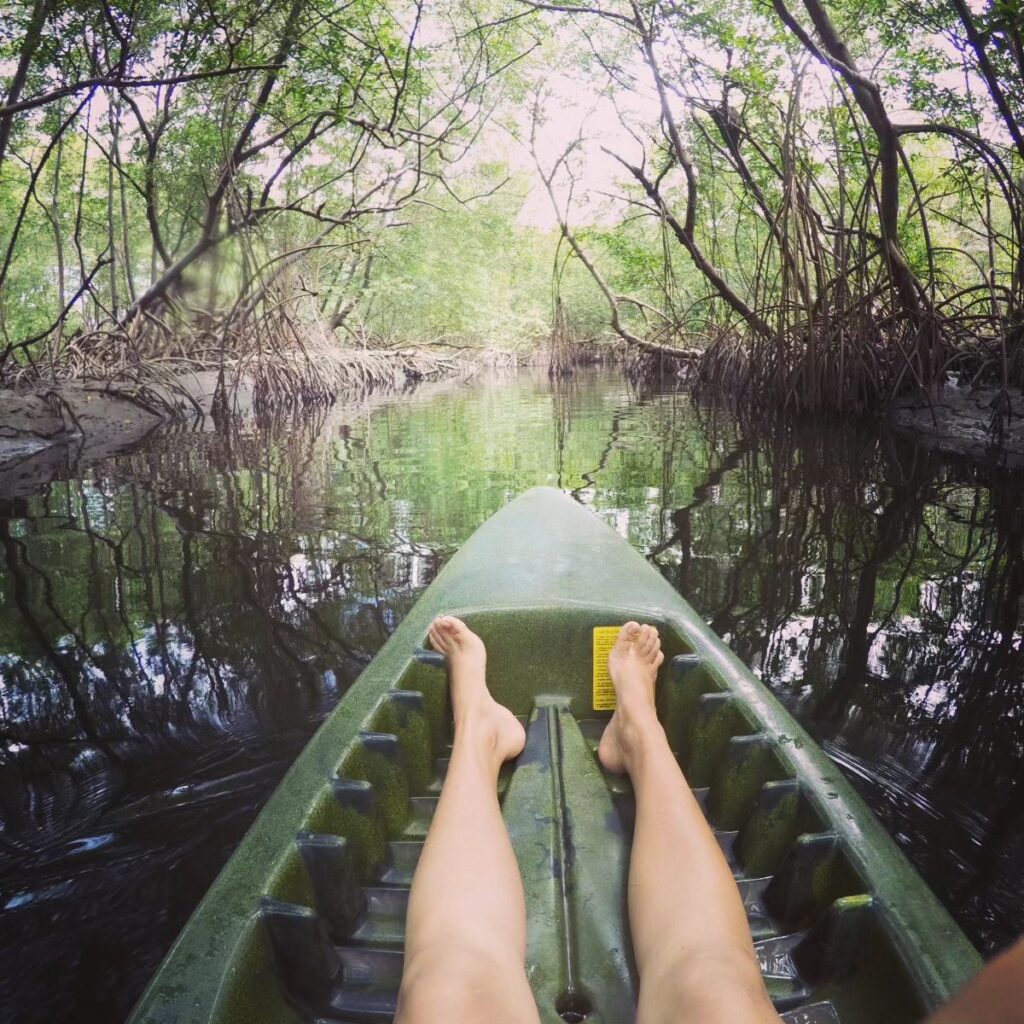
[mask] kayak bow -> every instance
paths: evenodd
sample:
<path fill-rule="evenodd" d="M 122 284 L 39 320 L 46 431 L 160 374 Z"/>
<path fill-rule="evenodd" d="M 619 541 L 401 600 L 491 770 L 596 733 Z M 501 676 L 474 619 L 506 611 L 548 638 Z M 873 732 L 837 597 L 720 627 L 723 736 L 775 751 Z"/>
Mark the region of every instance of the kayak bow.
<path fill-rule="evenodd" d="M 440 612 L 458 615 L 486 640 L 491 693 L 528 722 L 527 747 L 501 775 L 502 809 L 524 878 L 529 920 L 528 971 L 543 1021 L 632 1022 L 637 988 L 624 907 L 633 807 L 628 781 L 606 774 L 595 759 L 596 743 L 610 712 L 595 710 L 594 630 L 635 619 L 657 625 L 666 655 L 658 690 L 659 712 L 672 745 L 736 874 L 768 991 L 789 1024 L 901 1024 L 920 1020 L 980 969 L 979 955 L 839 770 L 778 702 L 644 558 L 587 510 L 553 489 L 537 488 L 513 501 L 480 527 L 434 581 L 297 759 L 178 938 L 130 1018 L 132 1024 L 390 1022 L 401 973 L 405 910 L 411 878 L 444 775 L 451 734 L 447 682 L 440 656 L 422 650 L 427 626 Z"/>

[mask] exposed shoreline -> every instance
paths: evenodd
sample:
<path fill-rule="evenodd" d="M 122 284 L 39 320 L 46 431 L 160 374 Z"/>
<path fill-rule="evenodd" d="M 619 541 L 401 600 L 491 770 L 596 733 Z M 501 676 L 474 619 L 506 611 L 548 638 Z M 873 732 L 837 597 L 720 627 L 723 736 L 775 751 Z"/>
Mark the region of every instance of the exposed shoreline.
<path fill-rule="evenodd" d="M 925 447 L 983 464 L 1012 469 L 1024 467 L 1024 395 L 1018 388 L 1008 388 L 1006 394 L 1009 416 L 1003 418 L 1002 438 L 997 439 L 990 429 L 1001 401 L 999 388 L 990 386 L 971 388 L 947 385 L 927 403 L 917 400 L 898 403 L 889 417 L 896 428 L 911 434 Z"/>
<path fill-rule="evenodd" d="M 52 480 L 71 475 L 85 466 L 134 449 L 154 433 L 176 427 L 210 433 L 217 429 L 213 412 L 218 375 L 216 370 L 201 370 L 177 376 L 172 391 L 160 385 L 121 381 L 105 382 L 68 381 L 49 386 L 0 389 L 0 499 L 24 497 Z M 444 362 L 439 372 L 418 376 L 397 371 L 391 379 L 339 386 L 334 396 L 335 403 L 350 396 L 364 404 L 368 393 L 386 400 L 404 393 L 405 389 L 435 384 L 458 384 L 487 366 L 482 362 Z M 257 416 L 252 380 L 243 379 L 229 389 L 229 415 L 243 421 Z"/>
<path fill-rule="evenodd" d="M 32 493 L 45 483 L 68 475 L 84 466 L 133 449 L 153 433 L 176 425 L 208 433 L 216 429 L 212 413 L 217 382 L 217 371 L 205 370 L 181 375 L 176 382 L 181 391 L 163 412 L 151 398 L 161 388 L 126 382 L 65 382 L 46 389 L 0 389 L 0 497 L 15 498 Z M 997 388 L 961 388 L 949 385 L 929 403 L 908 400 L 894 407 L 889 420 L 898 431 L 912 435 L 925 447 L 978 463 L 1013 469 L 1024 467 L 1024 394 L 1013 388 L 1009 393 L 1010 417 L 1000 444 L 995 446 L 989 429 L 998 395 Z M 252 384 L 245 379 L 232 389 L 230 414 L 245 420 L 255 415 Z M 460 383 L 479 368 L 461 364 L 444 374 L 430 377 L 429 384 Z M 379 384 L 373 391 L 385 401 L 404 392 L 398 382 Z M 336 399 L 350 395 L 364 398 L 369 388 L 341 387 Z M 420 386 L 418 381 L 410 378 L 405 385 Z"/>

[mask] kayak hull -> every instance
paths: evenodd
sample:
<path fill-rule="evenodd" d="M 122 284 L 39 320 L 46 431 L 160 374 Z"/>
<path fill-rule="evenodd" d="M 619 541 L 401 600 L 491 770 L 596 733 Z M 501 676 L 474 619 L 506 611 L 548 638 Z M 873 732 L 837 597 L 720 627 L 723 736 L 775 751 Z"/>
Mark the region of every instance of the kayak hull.
<path fill-rule="evenodd" d="M 439 613 L 459 614 L 486 640 L 490 690 L 529 725 L 526 751 L 503 775 L 502 807 L 523 876 L 529 914 L 528 973 L 543 1021 L 632 1021 L 637 987 L 625 915 L 625 884 L 632 824 L 629 784 L 604 774 L 593 753 L 608 712 L 594 711 L 593 630 L 634 619 L 658 626 L 666 655 L 657 701 L 665 729 L 737 875 L 769 993 L 793 1022 L 915 1021 L 944 1001 L 980 968 L 980 957 L 836 766 L 682 598 L 631 546 L 590 512 L 553 489 L 537 488 L 512 502 L 481 526 L 438 576 L 302 752 L 180 935 L 130 1018 L 133 1024 L 247 1021 L 388 1021 L 393 1015 L 409 881 L 443 774 L 450 729 L 447 685 L 440 659 L 422 649 L 428 623 Z"/>

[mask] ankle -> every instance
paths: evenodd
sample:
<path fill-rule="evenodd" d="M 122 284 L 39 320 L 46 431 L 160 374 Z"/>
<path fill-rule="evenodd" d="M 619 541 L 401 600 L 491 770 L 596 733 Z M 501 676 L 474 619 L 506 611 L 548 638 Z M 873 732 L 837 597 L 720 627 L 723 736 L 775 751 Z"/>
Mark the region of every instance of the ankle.
<path fill-rule="evenodd" d="M 666 734 L 652 707 L 643 707 L 634 711 L 623 714 L 619 723 L 619 739 L 623 757 L 631 774 L 651 755 L 669 750 Z"/>
<path fill-rule="evenodd" d="M 495 725 L 471 721 L 456 727 L 448 774 L 450 778 L 457 764 L 461 772 L 467 770 L 481 778 L 486 778 L 491 786 L 495 783 L 502 765 L 521 751 L 526 736 L 517 737 Z"/>
<path fill-rule="evenodd" d="M 499 731 L 490 707 L 491 700 L 480 700 L 461 706 L 454 716 L 454 740 L 464 739 L 468 742 L 482 743 Z"/>

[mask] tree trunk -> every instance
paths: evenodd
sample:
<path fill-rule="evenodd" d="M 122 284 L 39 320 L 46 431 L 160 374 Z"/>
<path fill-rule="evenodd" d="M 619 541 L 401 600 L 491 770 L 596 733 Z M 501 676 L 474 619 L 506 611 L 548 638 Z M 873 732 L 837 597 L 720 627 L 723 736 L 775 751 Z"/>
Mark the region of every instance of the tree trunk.
<path fill-rule="evenodd" d="M 19 60 L 10 86 L 4 99 L 5 105 L 14 104 L 20 97 L 32 60 L 41 40 L 43 27 L 51 6 L 52 0 L 36 0 L 22 42 Z M 0 117 L 0 173 L 3 166 L 14 118 L 10 117 Z"/>

